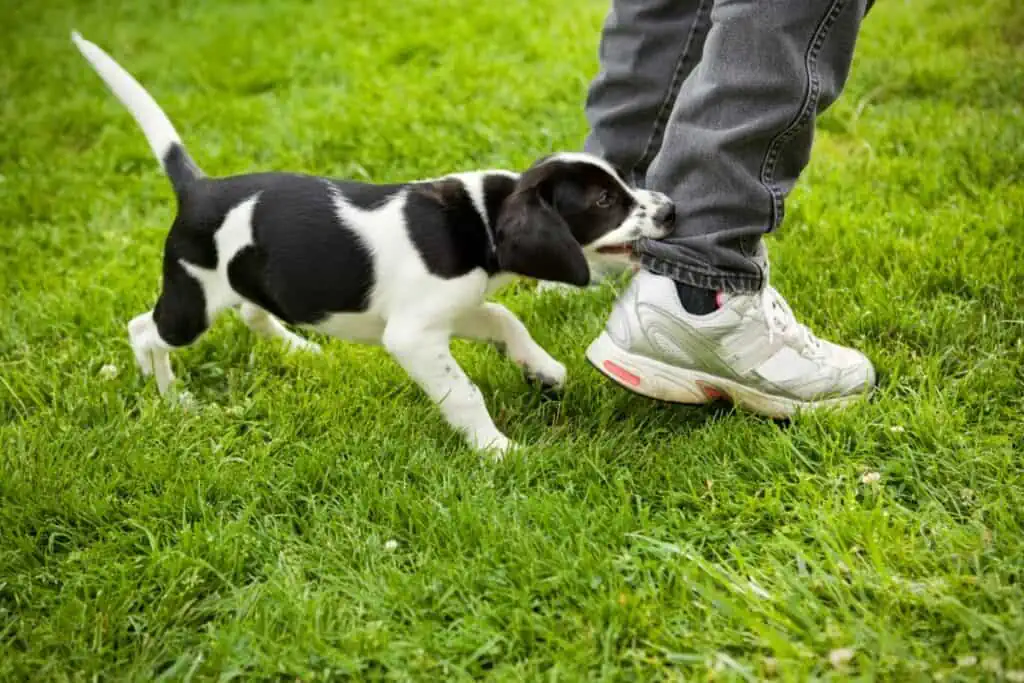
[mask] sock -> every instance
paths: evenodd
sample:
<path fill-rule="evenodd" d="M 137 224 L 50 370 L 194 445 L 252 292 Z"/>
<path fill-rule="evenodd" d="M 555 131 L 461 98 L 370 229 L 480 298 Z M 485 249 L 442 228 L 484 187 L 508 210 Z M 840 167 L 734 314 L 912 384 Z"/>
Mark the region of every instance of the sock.
<path fill-rule="evenodd" d="M 719 294 L 715 290 L 705 289 L 679 283 L 676 283 L 677 291 L 679 300 L 684 310 L 693 315 L 705 315 L 716 311 L 719 307 L 717 300 Z"/>

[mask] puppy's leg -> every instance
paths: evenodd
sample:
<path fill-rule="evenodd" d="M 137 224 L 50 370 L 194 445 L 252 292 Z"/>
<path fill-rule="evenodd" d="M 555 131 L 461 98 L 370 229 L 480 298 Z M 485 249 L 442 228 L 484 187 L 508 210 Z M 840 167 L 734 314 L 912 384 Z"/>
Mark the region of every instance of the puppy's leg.
<path fill-rule="evenodd" d="M 289 330 L 276 318 L 263 309 L 253 304 L 246 302 L 241 305 L 239 312 L 242 319 L 246 326 L 256 334 L 264 338 L 279 339 L 284 343 L 289 351 L 297 351 L 302 350 L 317 353 L 321 350 L 319 345 L 303 338 Z"/>
<path fill-rule="evenodd" d="M 151 310 L 136 317 L 130 321 L 128 326 L 130 342 L 138 364 L 143 376 L 155 375 L 159 392 L 165 394 L 174 378 L 169 359 L 169 352 L 171 348 L 160 336 Z"/>
<path fill-rule="evenodd" d="M 531 336 L 525 326 L 515 315 L 502 305 L 491 302 L 487 302 L 458 318 L 455 325 L 455 334 L 461 337 L 495 343 L 503 347 L 506 354 L 514 363 L 523 369 L 528 378 L 538 381 L 545 386 L 557 389 L 563 387 L 566 377 L 566 367 L 549 355 Z"/>
<path fill-rule="evenodd" d="M 450 351 L 450 332 L 437 328 L 437 320 L 431 326 L 419 317 L 392 317 L 384 329 L 383 345 L 396 360 L 438 406 L 451 426 L 463 433 L 474 448 L 481 450 L 495 450 L 499 457 L 514 444 L 496 428 L 488 412 L 479 388 L 471 381 L 455 360 Z"/>

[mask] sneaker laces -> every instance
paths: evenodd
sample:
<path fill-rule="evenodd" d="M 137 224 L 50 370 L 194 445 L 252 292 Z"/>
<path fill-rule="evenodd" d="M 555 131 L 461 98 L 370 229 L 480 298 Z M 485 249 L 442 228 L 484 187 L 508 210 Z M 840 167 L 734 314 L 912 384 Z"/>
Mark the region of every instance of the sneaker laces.
<path fill-rule="evenodd" d="M 760 295 L 761 311 L 768 328 L 768 338 L 769 344 L 773 343 L 776 331 L 784 336 L 792 330 L 791 338 L 804 348 L 809 347 L 817 351 L 821 346 L 820 340 L 804 325 L 798 322 L 792 310 L 787 303 L 774 287 L 765 286 Z"/>

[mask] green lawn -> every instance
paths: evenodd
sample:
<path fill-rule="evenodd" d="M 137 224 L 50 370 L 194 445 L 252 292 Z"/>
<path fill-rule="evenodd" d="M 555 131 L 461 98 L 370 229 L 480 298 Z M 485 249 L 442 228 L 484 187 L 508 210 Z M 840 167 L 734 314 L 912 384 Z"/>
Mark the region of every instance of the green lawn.
<path fill-rule="evenodd" d="M 841 414 L 806 417 L 787 427 L 729 411 L 654 404 L 618 389 L 591 369 L 583 357 L 622 283 L 570 298 L 519 284 L 499 296 L 571 372 L 563 399 L 548 402 L 492 349 L 459 343 L 455 353 L 481 387 L 500 428 L 528 447 L 499 466 L 481 461 L 445 426 L 438 412 L 382 350 L 328 341 L 324 357 L 288 357 L 227 315 L 198 345 L 174 357 L 175 367 L 201 406 L 191 413 L 171 409 L 135 370 L 124 325 L 155 300 L 162 242 L 174 210 L 171 192 L 135 125 L 71 46 L 67 33 L 76 27 L 132 70 L 166 108 L 202 167 L 215 174 L 277 168 L 387 181 L 488 166 L 522 168 L 543 152 L 579 148 L 586 129 L 581 102 L 594 70 L 603 0 L 482 2 L 478 0 L 194 2 L 41 0 L 0 7 L 0 680 L 271 677 L 574 679 L 825 677 L 1024 680 L 1024 152 L 1024 10 L 1016 0 L 879 2 L 866 24 L 848 91 L 822 122 L 812 166 L 791 199 L 786 226 L 770 239 L 774 281 L 804 321 L 825 336 L 865 349 L 878 365 L 882 385 L 873 402 Z"/>

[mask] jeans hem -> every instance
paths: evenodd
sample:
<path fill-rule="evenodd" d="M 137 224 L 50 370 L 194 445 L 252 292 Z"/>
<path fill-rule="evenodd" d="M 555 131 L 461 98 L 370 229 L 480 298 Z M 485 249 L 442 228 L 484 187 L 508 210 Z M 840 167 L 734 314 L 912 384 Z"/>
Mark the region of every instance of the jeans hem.
<path fill-rule="evenodd" d="M 758 266 L 758 274 L 729 272 L 718 270 L 709 266 L 683 265 L 665 260 L 643 253 L 640 260 L 642 267 L 650 272 L 667 277 L 678 283 L 704 289 L 734 293 L 751 293 L 761 291 L 767 282 L 767 266 L 763 267 Z"/>

